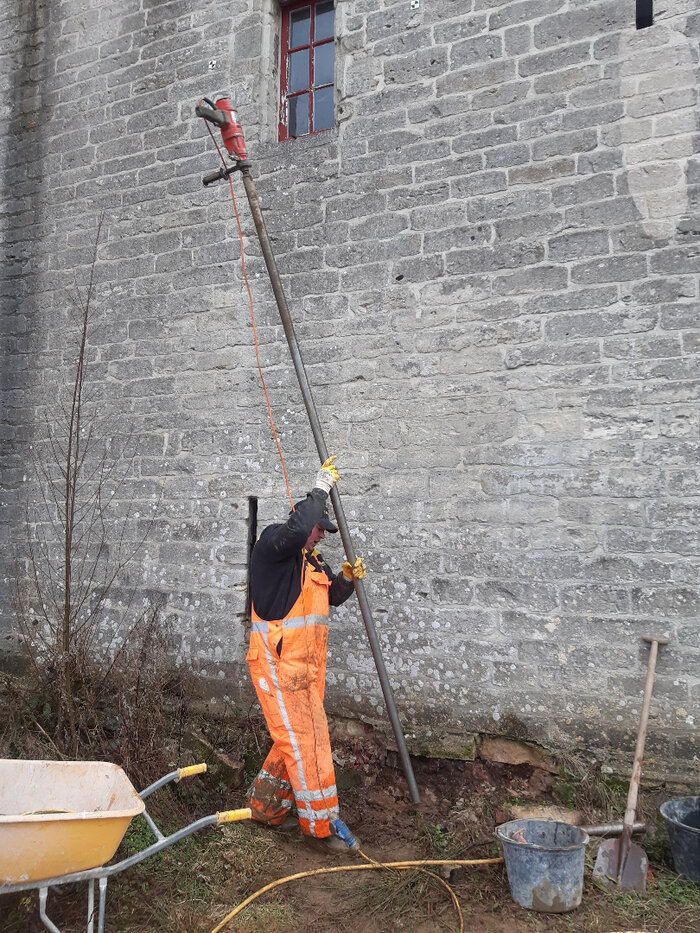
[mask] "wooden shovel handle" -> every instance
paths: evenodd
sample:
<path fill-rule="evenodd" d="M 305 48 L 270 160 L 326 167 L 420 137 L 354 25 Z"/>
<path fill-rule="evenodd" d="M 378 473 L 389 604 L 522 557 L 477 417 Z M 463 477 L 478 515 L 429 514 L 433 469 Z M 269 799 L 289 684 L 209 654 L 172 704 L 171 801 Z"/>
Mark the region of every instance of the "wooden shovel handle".
<path fill-rule="evenodd" d="M 620 840 L 620 876 L 623 869 L 629 849 L 637 803 L 648 721 L 658 649 L 659 645 L 669 644 L 666 637 L 643 636 L 643 640 L 651 645 L 649 654 L 647 672 L 632 774 L 628 794 L 623 828 Z"/>

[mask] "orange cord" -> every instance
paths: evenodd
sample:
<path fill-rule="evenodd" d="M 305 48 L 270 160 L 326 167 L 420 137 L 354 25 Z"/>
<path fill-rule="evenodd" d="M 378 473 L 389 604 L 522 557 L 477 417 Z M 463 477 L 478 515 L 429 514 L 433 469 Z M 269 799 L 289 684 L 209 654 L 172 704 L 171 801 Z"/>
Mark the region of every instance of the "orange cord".
<path fill-rule="evenodd" d="M 289 484 L 286 467 L 277 433 L 275 427 L 268 393 L 260 361 L 258 341 L 255 320 L 252 294 L 247 275 L 245 262 L 242 230 L 232 181 L 229 174 L 228 180 L 233 207 L 238 229 L 240 248 L 242 272 L 249 299 L 251 321 L 253 330 L 256 361 L 265 396 L 270 424 L 277 448 L 284 476 L 287 492 L 292 509 L 295 507 Z M 226 161 L 207 121 L 204 121 L 224 168 L 228 168 Z"/>

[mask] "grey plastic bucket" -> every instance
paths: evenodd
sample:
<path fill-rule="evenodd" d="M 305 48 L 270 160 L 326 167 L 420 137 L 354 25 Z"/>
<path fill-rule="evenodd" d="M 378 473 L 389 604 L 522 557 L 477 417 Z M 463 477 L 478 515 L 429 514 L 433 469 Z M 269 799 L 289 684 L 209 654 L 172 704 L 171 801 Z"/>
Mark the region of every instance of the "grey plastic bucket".
<path fill-rule="evenodd" d="M 582 900 L 585 847 L 589 840 L 588 835 L 578 827 L 550 820 L 519 819 L 505 823 L 497 827 L 496 832 L 503 846 L 507 874 L 513 899 L 521 906 L 529 909 L 550 913 L 563 913 L 577 908 Z M 525 842 L 517 842 L 512 837 L 518 830 L 522 831 Z"/>
<path fill-rule="evenodd" d="M 661 805 L 660 812 L 666 824 L 675 871 L 700 887 L 700 796 L 689 796 L 670 800 Z"/>

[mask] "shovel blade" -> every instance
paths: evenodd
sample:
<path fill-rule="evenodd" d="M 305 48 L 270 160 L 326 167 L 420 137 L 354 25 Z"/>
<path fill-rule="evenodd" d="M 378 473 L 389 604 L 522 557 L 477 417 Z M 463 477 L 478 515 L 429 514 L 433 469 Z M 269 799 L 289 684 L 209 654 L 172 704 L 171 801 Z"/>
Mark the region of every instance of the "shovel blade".
<path fill-rule="evenodd" d="M 648 866 L 648 859 L 644 850 L 638 845 L 631 843 L 623 867 L 622 874 L 618 878 L 621 839 L 610 839 L 604 841 L 599 848 L 593 871 L 593 878 L 605 884 L 612 883 L 624 890 L 634 890 L 640 893 L 645 892 Z"/>

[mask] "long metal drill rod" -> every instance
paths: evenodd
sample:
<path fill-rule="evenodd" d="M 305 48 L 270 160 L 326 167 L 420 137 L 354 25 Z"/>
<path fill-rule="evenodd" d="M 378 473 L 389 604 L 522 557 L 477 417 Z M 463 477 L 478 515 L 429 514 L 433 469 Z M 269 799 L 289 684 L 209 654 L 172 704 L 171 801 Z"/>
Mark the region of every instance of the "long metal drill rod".
<path fill-rule="evenodd" d="M 241 173 L 256 229 L 276 300 L 318 452 L 322 463 L 329 456 L 288 307 L 271 244 L 260 206 L 254 182 L 248 167 L 243 167 Z M 411 763 L 376 631 L 373 621 L 363 582 L 355 579 L 355 587 L 362 616 L 379 678 L 388 714 L 396 740 L 403 771 L 407 781 L 412 801 L 418 803 L 420 798 Z M 338 491 L 334 486 L 331 492 L 331 499 L 347 559 L 354 565 L 356 557 Z"/>

